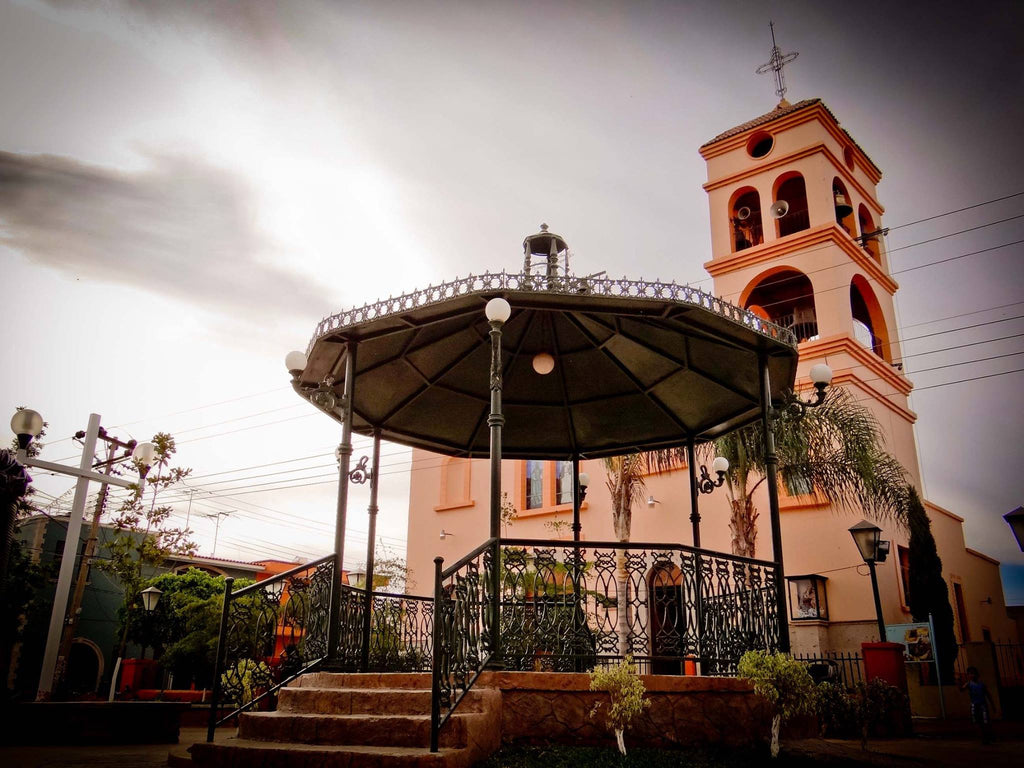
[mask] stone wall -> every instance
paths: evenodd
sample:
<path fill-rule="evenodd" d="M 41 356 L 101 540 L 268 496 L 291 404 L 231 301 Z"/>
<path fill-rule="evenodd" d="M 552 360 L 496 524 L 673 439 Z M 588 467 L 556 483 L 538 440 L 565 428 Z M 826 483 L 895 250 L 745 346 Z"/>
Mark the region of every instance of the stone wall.
<path fill-rule="evenodd" d="M 627 744 L 662 748 L 708 746 L 735 748 L 751 747 L 767 742 L 770 718 L 767 708 L 754 694 L 749 684 L 735 678 L 642 676 L 651 705 L 626 734 Z M 502 694 L 502 742 L 510 743 L 614 744 L 614 737 L 605 726 L 600 714 L 594 719 L 590 715 L 596 704 L 609 701 L 606 693 L 590 692 L 588 674 L 509 672 L 484 672 L 476 684 L 500 689 Z"/>

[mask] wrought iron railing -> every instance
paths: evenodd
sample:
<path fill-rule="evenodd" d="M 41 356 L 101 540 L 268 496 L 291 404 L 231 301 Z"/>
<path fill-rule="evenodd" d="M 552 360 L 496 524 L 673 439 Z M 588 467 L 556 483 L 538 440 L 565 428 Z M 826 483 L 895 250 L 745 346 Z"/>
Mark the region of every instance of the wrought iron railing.
<path fill-rule="evenodd" d="M 429 671 L 431 667 L 433 642 L 434 602 L 432 598 L 374 591 L 372 599 L 369 645 L 365 671 L 412 672 Z"/>
<path fill-rule="evenodd" d="M 501 592 L 502 662 L 508 669 L 579 671 L 630 653 L 643 672 L 659 674 L 734 674 L 739 658 L 748 649 L 776 650 L 778 643 L 774 564 L 673 544 L 586 542 L 579 544 L 579 566 L 574 566 L 577 547 L 571 543 L 521 539 L 501 540 Z"/>
<path fill-rule="evenodd" d="M 796 340 L 790 331 L 765 320 L 748 311 L 694 287 L 671 282 L 621 279 L 593 276 L 562 276 L 549 285 L 547 279 L 532 275 L 499 272 L 465 277 L 361 307 L 348 310 L 326 317 L 318 325 L 307 349 L 307 355 L 317 340 L 327 335 L 354 325 L 399 314 L 461 296 L 492 293 L 496 291 L 532 291 L 561 295 L 578 295 L 583 294 L 676 302 L 699 307 L 748 327 L 767 337 L 795 346 Z"/>
<path fill-rule="evenodd" d="M 334 572 L 334 555 L 329 555 L 236 591 L 232 590 L 234 579 L 226 579 L 217 652 L 215 658 L 208 738 L 212 742 L 216 727 L 240 713 L 274 697 L 279 688 L 302 673 L 315 667 L 327 654 L 327 619 Z M 222 704 L 234 707 L 230 714 L 218 718 Z"/>
<path fill-rule="evenodd" d="M 794 659 L 805 664 L 815 682 L 831 682 L 841 685 L 847 689 L 853 689 L 860 683 L 864 681 L 863 666 L 863 659 L 859 654 L 830 651 L 822 655 L 808 654 L 793 654 Z"/>
<path fill-rule="evenodd" d="M 436 560 L 432 731 L 431 748 L 437 750 L 438 732 L 493 655 L 491 599 L 495 577 L 500 601 L 500 639 L 495 657 L 504 669 L 542 671 L 585 671 L 631 654 L 643 673 L 732 675 L 745 650 L 777 650 L 779 633 L 775 603 L 777 571 L 773 563 L 672 544 L 604 542 L 578 543 L 523 539 L 491 539 L 443 572 L 440 559 Z"/>
<path fill-rule="evenodd" d="M 447 569 L 442 570 L 442 558 L 435 558 L 435 583 L 432 661 L 431 751 L 438 751 L 440 729 L 472 686 L 492 655 L 491 639 L 494 616 L 491 608 L 495 573 L 493 569 L 498 540 L 491 538 Z"/>

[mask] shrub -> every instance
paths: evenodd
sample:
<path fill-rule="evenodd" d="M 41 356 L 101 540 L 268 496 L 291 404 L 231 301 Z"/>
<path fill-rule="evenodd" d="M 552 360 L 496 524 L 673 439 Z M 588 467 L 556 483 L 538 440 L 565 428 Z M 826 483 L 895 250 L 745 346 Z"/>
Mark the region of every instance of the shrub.
<path fill-rule="evenodd" d="M 802 714 L 812 712 L 814 707 L 814 684 L 804 664 L 783 653 L 770 653 L 763 651 L 748 651 L 741 657 L 738 667 L 738 675 L 752 682 L 756 693 L 768 701 L 773 710 L 771 733 L 771 756 L 777 758 L 779 751 L 779 731 L 781 722 Z"/>
<path fill-rule="evenodd" d="M 814 704 L 818 717 L 821 737 L 851 737 L 859 735 L 859 702 L 851 696 L 842 686 L 824 681 L 817 686 L 814 698 Z"/>
<path fill-rule="evenodd" d="M 626 755 L 623 735 L 626 728 L 650 705 L 650 701 L 644 698 L 645 687 L 637 672 L 631 656 L 627 655 L 622 662 L 606 669 L 596 669 L 591 672 L 590 689 L 594 691 L 605 691 L 609 693 L 610 701 L 605 719 L 608 726 L 614 731 L 620 753 Z M 603 704 L 599 701 L 591 712 L 591 717 L 595 717 Z"/>

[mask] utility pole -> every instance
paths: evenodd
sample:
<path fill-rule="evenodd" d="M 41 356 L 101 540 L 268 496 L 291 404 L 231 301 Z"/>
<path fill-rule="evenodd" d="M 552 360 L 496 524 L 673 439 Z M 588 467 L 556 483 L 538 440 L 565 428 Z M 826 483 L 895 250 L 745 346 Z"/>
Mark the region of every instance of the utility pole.
<path fill-rule="evenodd" d="M 60 690 L 65 678 L 79 618 L 82 601 L 92 560 L 97 546 L 100 523 L 108 493 L 108 482 L 103 482 L 98 493 L 90 528 L 90 533 L 81 557 L 75 588 L 65 624 L 54 675 L 54 690 Z M 126 443 L 108 435 L 103 427 L 99 427 L 97 437 L 107 443 L 107 460 L 92 465 L 94 470 L 100 467 L 104 467 L 104 475 L 109 477 L 115 464 L 131 457 L 131 453 L 136 445 L 136 440 L 131 440 Z M 124 454 L 119 459 L 116 455 L 119 448 L 125 448 Z M 80 439 L 86 435 L 80 431 L 75 437 Z"/>
<path fill-rule="evenodd" d="M 217 542 L 219 535 L 219 528 L 221 520 L 221 517 L 227 517 L 235 510 L 229 510 L 227 511 L 221 511 L 206 515 L 207 518 L 214 518 L 216 522 L 215 537 L 213 547 L 213 552 L 211 556 L 215 557 L 216 553 Z"/>

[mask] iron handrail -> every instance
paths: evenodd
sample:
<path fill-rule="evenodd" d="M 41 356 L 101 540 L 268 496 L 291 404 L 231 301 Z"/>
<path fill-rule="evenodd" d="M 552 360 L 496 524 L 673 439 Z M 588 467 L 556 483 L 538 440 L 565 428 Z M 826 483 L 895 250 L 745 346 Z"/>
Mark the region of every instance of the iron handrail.
<path fill-rule="evenodd" d="M 449 567 L 440 572 L 440 579 L 446 579 L 458 570 L 480 555 L 487 549 L 494 546 L 497 539 L 492 537 L 487 539 L 483 543 Z M 509 540 L 501 539 L 502 543 L 506 543 Z"/>
<path fill-rule="evenodd" d="M 333 561 L 335 557 L 333 553 L 288 570 L 269 579 L 258 581 L 235 592 L 232 590 L 234 577 L 225 578 L 225 591 L 214 663 L 210 713 L 207 730 L 207 742 L 213 742 L 216 728 L 242 712 L 251 708 L 289 682 L 320 664 L 325 656 L 314 660 L 249 702 L 243 705 L 224 717 L 218 719 L 217 714 L 220 705 L 221 683 L 221 676 L 227 650 L 227 628 L 231 602 L 236 599 L 252 592 L 289 579 L 296 575 L 316 568 Z"/>

